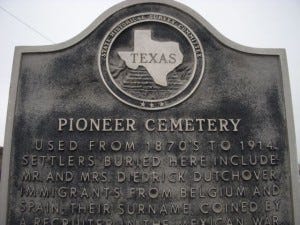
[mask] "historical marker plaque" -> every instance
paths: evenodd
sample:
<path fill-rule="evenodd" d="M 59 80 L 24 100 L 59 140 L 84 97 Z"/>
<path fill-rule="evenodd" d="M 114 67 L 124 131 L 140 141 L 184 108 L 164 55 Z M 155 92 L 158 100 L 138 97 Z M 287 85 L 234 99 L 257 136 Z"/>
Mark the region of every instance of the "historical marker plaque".
<path fill-rule="evenodd" d="M 254 49 L 237 45 L 222 36 L 193 11 L 177 3 L 168 1 L 129 1 L 116 6 L 101 16 L 83 33 L 74 39 L 62 44 L 42 47 L 16 47 L 5 144 L 1 197 L 2 195 L 1 224 L 14 225 L 250 225 L 299 225 L 296 187 L 295 146 L 288 77 L 284 49 Z"/>

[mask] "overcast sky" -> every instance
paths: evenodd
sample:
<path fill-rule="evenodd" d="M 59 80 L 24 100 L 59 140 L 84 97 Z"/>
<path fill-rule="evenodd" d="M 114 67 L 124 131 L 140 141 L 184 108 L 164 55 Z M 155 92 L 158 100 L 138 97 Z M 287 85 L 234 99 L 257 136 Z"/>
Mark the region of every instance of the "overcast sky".
<path fill-rule="evenodd" d="M 183 0 L 179 0 L 183 3 L 192 8 L 201 15 L 220 32 L 229 39 L 240 44 L 252 47 L 273 48 L 286 48 L 288 61 L 296 131 L 296 135 L 298 147 L 298 161 L 300 161 L 300 88 L 298 87 L 300 83 L 300 61 L 299 57 L 300 47 L 300 0 L 294 0 Z M 0 0 L 0 25 L 1 29 L 0 42 L 0 89 L 1 93 L 0 102 L 0 145 L 3 145 L 6 115 L 7 106 L 14 47 L 18 45 L 46 45 L 63 42 L 75 36 L 92 23 L 101 13 L 120 1 L 116 0 L 75 0 L 71 1 L 53 0 L 49 1 L 31 0 Z"/>

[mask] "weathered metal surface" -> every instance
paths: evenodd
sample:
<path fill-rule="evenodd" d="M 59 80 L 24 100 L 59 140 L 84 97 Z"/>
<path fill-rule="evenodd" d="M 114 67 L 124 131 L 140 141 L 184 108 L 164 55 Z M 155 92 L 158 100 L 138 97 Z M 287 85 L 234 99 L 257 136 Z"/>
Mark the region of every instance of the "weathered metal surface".
<path fill-rule="evenodd" d="M 58 45 L 41 47 L 16 47 L 6 135 L 2 190 L 1 224 L 52 225 L 145 224 L 196 225 L 229 224 L 296 224 L 300 224 L 296 215 L 299 203 L 295 189 L 296 159 L 289 85 L 284 49 L 256 49 L 240 46 L 231 42 L 218 33 L 202 18 L 190 9 L 172 1 L 129 1 L 114 7 L 100 17 L 83 33 L 69 42 Z"/>

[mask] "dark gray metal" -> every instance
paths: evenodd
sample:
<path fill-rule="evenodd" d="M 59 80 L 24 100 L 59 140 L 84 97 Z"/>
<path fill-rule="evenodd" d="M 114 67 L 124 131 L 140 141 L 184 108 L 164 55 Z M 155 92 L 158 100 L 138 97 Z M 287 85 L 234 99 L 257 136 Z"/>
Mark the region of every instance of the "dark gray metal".
<path fill-rule="evenodd" d="M 1 171 L 2 165 L 3 151 L 3 147 L 0 147 L 0 182 L 1 180 Z"/>
<path fill-rule="evenodd" d="M 45 152 L 38 153 L 33 151 L 33 143 L 35 139 L 56 140 L 75 140 L 86 144 L 87 140 L 104 140 L 110 143 L 114 141 L 134 141 L 138 149 L 134 156 L 141 156 L 145 154 L 146 142 L 157 140 L 164 142 L 197 141 L 201 144 L 201 155 L 210 158 L 227 155 L 226 150 L 218 148 L 211 151 L 207 142 L 211 140 L 218 142 L 229 141 L 236 146 L 227 154 L 249 157 L 251 155 L 260 156 L 257 143 L 262 142 L 264 151 L 270 141 L 278 158 L 275 165 L 237 166 L 232 165 L 228 168 L 220 165 L 211 165 L 200 167 L 176 167 L 178 172 L 185 172 L 189 177 L 194 171 L 202 172 L 221 171 L 228 170 L 232 172 L 274 170 L 276 175 L 276 180 L 226 181 L 201 182 L 196 184 L 189 179 L 182 186 L 186 188 L 193 186 L 201 187 L 205 190 L 211 187 L 223 188 L 244 185 L 248 191 L 257 186 L 277 185 L 281 192 L 276 196 L 217 198 L 221 204 L 254 200 L 259 204 L 259 211 L 243 213 L 225 212 L 207 214 L 196 212 L 192 215 L 167 215 L 121 216 L 115 213 L 90 217 L 111 218 L 115 221 L 129 220 L 138 221 L 142 219 L 161 220 L 168 219 L 170 224 L 180 224 L 180 220 L 193 218 L 202 219 L 221 217 L 242 217 L 246 224 L 253 224 L 252 217 L 272 216 L 274 212 L 278 217 L 278 224 L 300 224 L 299 211 L 299 185 L 294 128 L 286 55 L 285 49 L 259 49 L 242 46 L 225 38 L 192 9 L 173 1 L 125 1 L 113 7 L 100 16 L 96 21 L 80 34 L 67 42 L 55 45 L 34 47 L 16 47 L 13 67 L 4 148 L 4 157 L 2 170 L 0 224 L 19 225 L 22 217 L 31 222 L 34 217 L 56 217 L 46 213 L 21 213 L 22 201 L 28 202 L 32 200 L 42 202 L 47 200 L 20 196 L 20 191 L 24 184 L 20 181 L 21 175 L 25 170 L 22 166 L 22 157 L 27 154 L 46 155 Z M 168 101 L 170 90 L 165 94 L 162 89 L 165 83 L 151 84 L 160 91 L 135 102 L 135 95 L 139 96 L 141 92 L 130 92 L 121 82 L 113 80 L 115 76 L 105 76 L 103 66 L 108 61 L 108 70 L 110 65 L 110 60 L 100 62 L 105 37 L 122 19 L 141 14 L 164 15 L 174 18 L 191 30 L 199 40 L 200 57 L 194 73 L 190 73 L 191 79 L 177 89 Z M 196 126 L 199 132 L 173 132 L 145 131 L 143 124 L 146 119 L 177 119 L 179 118 L 229 119 L 240 118 L 241 122 L 238 132 L 220 130 L 212 133 L 205 124 L 202 131 Z M 109 118 L 128 118 L 136 121 L 136 130 L 125 132 L 86 132 L 58 130 L 58 118 Z M 151 30 L 154 26 L 172 30 L 174 36 L 153 35 L 152 39 L 157 42 L 183 45 L 186 37 L 169 24 L 149 19 L 135 24 L 135 30 Z M 108 201 L 116 208 L 119 203 L 138 203 L 159 205 L 172 202 L 176 203 L 185 202 L 179 196 L 159 201 L 151 199 L 114 199 L 111 195 L 106 199 L 101 197 L 94 202 Z M 182 152 L 178 149 L 164 154 L 149 151 L 148 156 L 159 156 L 164 162 L 158 170 L 166 172 L 171 169 L 166 165 L 168 157 L 190 156 L 191 152 Z M 116 53 L 133 50 L 134 37 L 127 44 L 131 46 L 126 48 L 122 31 L 116 39 L 119 43 Z M 79 189 L 85 185 L 90 188 L 96 184 L 84 184 L 76 180 L 70 183 L 48 183 L 47 187 L 73 186 Z M 201 203 L 212 204 L 215 199 L 210 197 L 188 200 L 193 210 L 198 208 Z M 264 212 L 263 205 L 269 200 L 282 202 L 278 211 Z M 53 199 L 66 209 L 72 201 L 86 203 L 87 201 L 80 198 L 72 199 Z M 99 187 L 114 187 L 118 185 L 124 188 L 136 186 L 133 182 L 120 184 L 112 180 L 110 183 L 99 184 Z M 107 172 L 109 178 L 115 176 L 118 168 L 106 168 L 100 163 L 94 170 Z M 254 152 L 240 150 L 240 141 L 246 144 L 251 139 L 256 143 Z M 97 152 L 74 152 L 74 157 L 94 155 L 98 161 L 104 156 Z M 51 168 L 48 164 L 31 168 L 39 171 L 44 179 Z M 152 186 L 160 190 L 164 188 L 176 188 L 183 184 L 158 183 Z M 180 51 L 189 54 L 195 47 L 187 41 Z M 136 166 L 125 170 L 128 172 L 157 170 Z M 74 215 L 67 210 L 59 216 L 71 219 Z M 61 173 L 69 168 L 61 166 L 52 169 Z M 79 173 L 93 168 L 79 167 L 75 169 Z M 131 156 L 127 153 L 112 153 L 108 156 L 121 155 Z M 69 153 L 54 153 L 58 156 L 67 157 Z M 149 184 L 140 184 L 141 188 L 148 190 Z M 40 187 L 46 183 L 37 181 L 35 186 Z M 112 52 L 117 44 L 112 41 Z M 272 152 L 262 152 L 269 156 Z M 79 148 L 86 149 L 83 143 Z M 244 179 L 250 175 L 245 172 Z"/>

